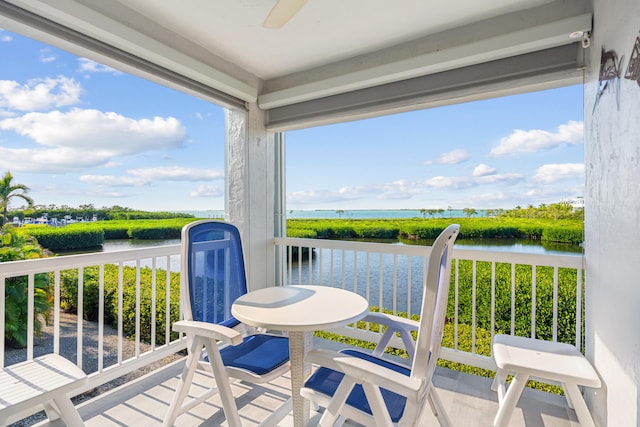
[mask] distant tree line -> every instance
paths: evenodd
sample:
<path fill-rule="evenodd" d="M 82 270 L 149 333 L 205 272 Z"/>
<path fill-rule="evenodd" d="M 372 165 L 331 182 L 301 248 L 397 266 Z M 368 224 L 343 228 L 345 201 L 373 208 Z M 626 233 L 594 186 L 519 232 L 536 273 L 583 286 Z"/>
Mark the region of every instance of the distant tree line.
<path fill-rule="evenodd" d="M 574 207 L 568 202 L 560 202 L 552 204 L 540 204 L 537 208 L 530 204 L 525 209 L 518 205 L 513 209 L 506 210 L 504 209 L 483 209 L 485 216 L 489 218 L 512 218 L 535 219 L 561 219 L 584 220 L 584 209 Z M 449 212 L 450 217 L 453 209 L 450 205 L 447 209 L 420 209 L 419 211 L 423 218 L 442 217 L 445 212 Z M 479 212 L 474 208 L 463 208 L 462 210 L 467 218 L 475 217 Z M 340 213 L 344 213 L 344 211 L 336 211 Z"/>
<path fill-rule="evenodd" d="M 562 219 L 579 220 L 584 221 L 584 208 L 578 208 L 574 207 L 568 202 L 559 202 L 561 203 L 547 204 L 540 204 L 537 208 L 530 204 L 525 208 L 517 206 L 513 209 L 501 212 L 498 216 L 508 218 L 541 219 L 553 219 L 558 220 Z M 488 212 L 486 216 L 490 216 Z"/>
<path fill-rule="evenodd" d="M 116 205 L 109 207 L 96 208 L 93 204 L 84 204 L 77 207 L 71 207 L 66 205 L 58 206 L 52 204 L 47 205 L 34 205 L 30 207 L 23 207 L 10 211 L 8 216 L 13 217 L 18 217 L 21 222 L 26 217 L 36 218 L 46 214 L 51 218 L 63 219 L 65 215 L 69 215 L 75 220 L 79 218 L 85 221 L 91 220 L 95 216 L 97 220 L 129 220 L 154 219 L 193 218 L 194 216 L 186 213 L 166 212 L 153 212 L 137 210 Z"/>

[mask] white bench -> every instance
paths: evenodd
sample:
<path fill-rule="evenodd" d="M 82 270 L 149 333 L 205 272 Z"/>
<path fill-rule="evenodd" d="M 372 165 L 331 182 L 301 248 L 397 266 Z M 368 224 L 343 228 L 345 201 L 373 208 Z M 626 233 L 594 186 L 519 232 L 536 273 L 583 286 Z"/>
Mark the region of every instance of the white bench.
<path fill-rule="evenodd" d="M 569 407 L 574 409 L 581 425 L 585 427 L 594 427 L 593 421 L 578 386 L 587 386 L 597 388 L 601 387 L 601 381 L 593 367 L 575 346 L 568 344 L 507 335 L 498 334 L 494 337 L 493 346 L 493 355 L 498 367 L 497 373 L 491 388 L 498 393 L 499 410 L 494 420 L 494 427 L 504 427 L 508 425 L 514 409 L 527 382 L 530 377 L 561 383 L 565 393 Z M 505 385 L 507 374 L 514 373 L 514 377 L 507 390 Z"/>
<path fill-rule="evenodd" d="M 81 369 L 68 360 L 56 354 L 49 354 L 44 356 L 0 369 L 0 426 L 5 426 L 35 412 L 36 408 L 45 410 L 50 420 L 61 418 L 67 426 L 85 426 L 68 394 L 88 383 L 88 377 Z"/>

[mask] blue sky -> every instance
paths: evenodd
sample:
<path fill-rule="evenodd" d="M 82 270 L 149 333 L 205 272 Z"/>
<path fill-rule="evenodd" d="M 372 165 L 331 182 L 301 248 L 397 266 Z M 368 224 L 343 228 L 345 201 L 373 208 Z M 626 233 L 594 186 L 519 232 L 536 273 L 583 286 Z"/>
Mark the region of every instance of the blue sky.
<path fill-rule="evenodd" d="M 0 172 L 11 171 L 16 182 L 29 185 L 35 204 L 76 206 L 91 203 L 97 207 L 117 205 L 148 210 L 218 210 L 224 208 L 224 115 L 221 107 L 103 66 L 7 31 L 0 30 Z M 555 202 L 584 195 L 582 85 L 553 90 L 444 107 L 286 133 L 287 209 L 338 209 L 505 208 Z"/>

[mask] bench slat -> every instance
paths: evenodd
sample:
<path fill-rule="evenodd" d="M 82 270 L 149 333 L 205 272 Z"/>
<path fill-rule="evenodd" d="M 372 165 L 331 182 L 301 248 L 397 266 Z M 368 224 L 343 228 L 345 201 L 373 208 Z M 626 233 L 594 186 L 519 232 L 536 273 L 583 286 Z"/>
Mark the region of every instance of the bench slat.
<path fill-rule="evenodd" d="M 56 354 L 49 354 L 44 356 L 0 369 L 0 423 L 7 418 L 30 408 L 43 405 L 48 402 L 65 395 L 87 383 L 89 378 L 80 368 L 68 360 Z"/>

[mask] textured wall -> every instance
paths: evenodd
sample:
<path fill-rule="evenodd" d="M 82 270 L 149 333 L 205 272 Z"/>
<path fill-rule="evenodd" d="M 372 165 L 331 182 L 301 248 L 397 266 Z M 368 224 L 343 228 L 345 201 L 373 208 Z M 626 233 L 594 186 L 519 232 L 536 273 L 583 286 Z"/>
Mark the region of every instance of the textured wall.
<path fill-rule="evenodd" d="M 274 157 L 274 135 L 266 132 L 264 125 L 264 113 L 255 105 L 251 105 L 250 111 L 227 110 L 226 115 L 227 136 L 226 141 L 226 179 L 225 206 L 226 218 L 241 229 L 249 289 L 256 289 L 275 284 L 274 249 L 273 241 L 274 233 L 274 178 L 275 174 Z"/>
<path fill-rule="evenodd" d="M 585 162 L 586 171 L 585 228 L 587 279 L 586 319 L 587 323 L 587 355 L 594 363 L 605 384 L 602 390 L 588 393 L 597 423 L 603 426 L 640 426 L 639 404 L 640 364 L 640 274 L 638 267 L 640 257 L 640 83 L 626 77 L 636 39 L 640 34 L 640 2 L 636 0 L 594 0 L 594 28 L 585 84 Z M 619 72 L 620 77 L 604 81 L 599 78 L 602 58 L 602 47 L 605 51 L 605 68 L 610 78 Z"/>

